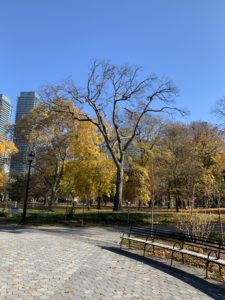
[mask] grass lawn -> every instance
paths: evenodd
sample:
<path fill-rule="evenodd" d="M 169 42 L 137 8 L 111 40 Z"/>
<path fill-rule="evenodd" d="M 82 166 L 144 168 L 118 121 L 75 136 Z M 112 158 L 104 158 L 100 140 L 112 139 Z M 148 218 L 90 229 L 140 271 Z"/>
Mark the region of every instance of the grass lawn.
<path fill-rule="evenodd" d="M 41 209 L 27 209 L 27 223 L 32 225 L 51 224 L 78 225 L 83 223 L 85 225 L 118 225 L 125 226 L 131 223 L 137 225 L 143 225 L 147 226 L 151 224 L 151 212 L 146 210 L 142 211 L 137 211 L 131 210 L 128 218 L 128 212 L 124 210 L 120 212 L 114 212 L 110 210 L 106 210 L 102 209 L 101 210 L 91 209 L 90 211 L 86 210 L 83 212 L 81 208 L 76 209 L 74 214 L 69 216 L 65 214 L 67 210 L 64 208 L 57 208 L 52 211 Z M 184 216 L 188 214 L 188 210 L 182 210 L 178 213 L 173 209 L 156 209 L 154 212 L 154 224 L 171 224 L 175 223 L 177 216 Z M 1 209 L 0 212 L 0 223 L 19 223 L 21 219 L 22 212 L 21 208 L 19 211 L 19 215 L 15 217 L 10 216 L 10 211 L 6 209 L 5 210 Z M 211 210 L 211 209 L 206 211 L 210 214 L 211 221 L 216 223 L 220 221 L 216 210 Z M 221 216 L 223 222 L 225 223 L 225 209 Z M 198 213 L 205 214 L 205 210 L 202 210 Z"/>

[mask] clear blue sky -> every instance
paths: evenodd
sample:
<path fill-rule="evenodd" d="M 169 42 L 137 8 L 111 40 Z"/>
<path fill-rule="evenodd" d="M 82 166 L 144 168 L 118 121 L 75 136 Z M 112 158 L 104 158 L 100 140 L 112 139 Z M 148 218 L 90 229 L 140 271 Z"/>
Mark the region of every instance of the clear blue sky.
<path fill-rule="evenodd" d="M 220 0 L 1 0 L 0 5 L 0 92 L 10 97 L 14 108 L 13 121 L 16 107 L 16 99 L 20 91 L 26 91 L 39 90 L 44 83 L 55 83 L 71 75 L 79 84 L 84 81 L 90 62 L 93 58 L 108 59 L 117 64 L 127 63 L 133 65 L 143 65 L 146 72 L 154 72 L 160 75 L 165 75 L 172 79 L 181 92 L 177 102 L 178 106 L 185 107 L 191 111 L 190 120 L 203 120 L 212 121 L 210 111 L 216 101 L 225 95 L 225 0 Z"/>

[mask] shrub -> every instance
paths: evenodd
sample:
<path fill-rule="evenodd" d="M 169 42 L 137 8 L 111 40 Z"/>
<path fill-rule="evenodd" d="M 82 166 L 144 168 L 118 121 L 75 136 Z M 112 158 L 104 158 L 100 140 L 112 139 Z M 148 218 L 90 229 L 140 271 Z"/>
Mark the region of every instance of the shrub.
<path fill-rule="evenodd" d="M 176 226 L 176 227 L 180 229 L 189 236 L 196 236 L 208 238 L 212 232 L 214 227 L 212 223 L 212 219 L 211 214 L 207 214 L 193 213 L 194 214 L 182 215 L 178 215 L 175 220 Z"/>
<path fill-rule="evenodd" d="M 5 209 L 1 210 L 0 211 L 0 217 L 8 217 L 9 215 L 9 211 Z"/>

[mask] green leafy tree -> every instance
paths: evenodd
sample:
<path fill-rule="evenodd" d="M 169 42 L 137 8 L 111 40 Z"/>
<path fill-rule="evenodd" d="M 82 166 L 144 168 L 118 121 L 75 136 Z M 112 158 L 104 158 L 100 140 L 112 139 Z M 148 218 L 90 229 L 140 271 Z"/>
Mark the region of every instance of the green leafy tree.
<path fill-rule="evenodd" d="M 25 196 L 25 190 L 26 176 L 20 175 L 16 175 L 9 179 L 7 186 L 7 190 L 9 195 L 9 199 L 12 201 L 19 202 L 23 201 Z"/>

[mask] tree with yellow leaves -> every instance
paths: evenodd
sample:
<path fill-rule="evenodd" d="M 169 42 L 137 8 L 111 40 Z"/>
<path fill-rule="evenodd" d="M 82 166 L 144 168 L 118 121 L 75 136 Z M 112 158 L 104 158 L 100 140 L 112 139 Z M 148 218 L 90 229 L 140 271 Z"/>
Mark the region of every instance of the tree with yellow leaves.
<path fill-rule="evenodd" d="M 202 205 L 207 206 L 212 205 L 209 201 L 213 202 L 216 196 L 215 191 L 218 190 L 218 184 L 220 185 L 222 173 L 225 169 L 225 145 L 223 137 L 223 133 L 214 125 L 210 124 L 206 122 L 194 122 L 189 126 L 190 130 L 190 134 L 192 138 L 193 146 L 199 164 L 199 168 L 201 171 L 200 175 L 197 179 L 195 192 L 197 197 L 204 200 L 203 201 Z"/>
<path fill-rule="evenodd" d="M 173 106 L 174 98 L 178 92 L 172 82 L 164 78 L 159 78 L 154 73 L 146 77 L 142 77 L 142 69 L 138 67 L 121 66 L 117 66 L 106 61 L 94 61 L 91 66 L 88 76 L 86 84 L 81 88 L 77 86 L 72 81 L 68 80 L 62 84 L 55 86 L 47 86 L 44 92 L 46 101 L 54 102 L 58 98 L 65 99 L 68 103 L 68 99 L 76 106 L 82 107 L 83 113 L 79 115 L 68 105 L 59 105 L 57 110 L 64 112 L 81 122 L 89 122 L 95 126 L 103 138 L 106 146 L 115 164 L 117 170 L 116 177 L 116 194 L 114 198 L 114 210 L 117 211 L 122 208 L 123 192 L 123 185 L 125 158 L 129 147 L 135 139 L 145 115 L 150 117 L 153 113 L 172 112 L 178 112 L 184 115 L 184 111 Z"/>
<path fill-rule="evenodd" d="M 1 140 L 0 143 L 0 155 L 3 159 L 7 159 L 10 156 L 17 152 L 17 149 L 14 143 L 6 140 Z"/>
<path fill-rule="evenodd" d="M 69 160 L 69 149 L 73 139 L 76 134 L 76 124 L 77 122 L 62 113 L 57 113 L 49 106 L 43 103 L 22 118 L 17 126 L 17 131 L 31 148 L 34 148 L 36 152 L 35 161 L 33 165 L 34 169 L 33 178 L 34 184 L 33 185 L 33 195 L 38 198 L 38 194 L 44 196 L 46 204 L 50 207 L 54 204 L 57 199 L 57 195 L 64 172 L 65 163 L 68 158 Z"/>
<path fill-rule="evenodd" d="M 173 123 L 169 122 L 163 126 L 156 126 L 156 130 L 152 130 L 155 126 L 147 126 L 147 130 L 140 132 L 140 138 L 139 145 L 140 155 L 129 160 L 128 179 L 126 183 L 126 197 L 131 201 L 137 200 L 140 202 L 145 203 L 150 200 L 154 203 L 154 199 L 167 201 L 169 208 L 175 204 L 177 212 L 182 207 L 189 207 L 191 211 L 196 206 L 201 206 L 205 207 L 216 206 L 220 198 L 224 196 L 224 184 L 221 185 L 222 175 L 225 169 L 225 146 L 223 134 L 216 126 L 205 122 L 194 122 L 188 125 L 181 123 Z"/>
<path fill-rule="evenodd" d="M 152 117 L 145 116 L 140 128 L 139 129 L 139 133 L 133 143 L 132 146 L 133 151 L 131 153 L 128 158 L 128 163 L 127 178 L 125 186 L 125 195 L 126 199 L 130 202 L 137 202 L 140 210 L 141 204 L 148 205 L 153 205 L 156 193 L 158 192 L 159 186 L 158 177 L 156 176 L 157 166 L 155 162 L 155 159 L 157 155 L 157 149 L 160 138 L 161 131 L 163 127 L 163 120 L 159 117 Z"/>
<path fill-rule="evenodd" d="M 114 166 L 111 160 L 107 158 L 106 153 L 102 148 L 103 143 L 98 132 L 94 126 L 88 122 L 80 123 L 64 113 L 56 111 L 53 106 L 42 103 L 23 118 L 21 120 L 18 126 L 18 130 L 27 143 L 36 149 L 36 156 L 34 166 L 32 193 L 37 199 L 39 195 L 45 194 L 45 201 L 50 208 L 56 201 L 59 196 L 62 197 L 70 195 L 73 199 L 76 196 L 83 200 L 95 199 L 98 194 L 111 194 L 112 186 L 112 181 Z M 73 108 L 78 114 L 79 111 Z"/>
<path fill-rule="evenodd" d="M 4 170 L 4 164 L 9 158 L 11 156 L 17 152 L 17 149 L 14 143 L 6 140 L 2 138 L 0 142 L 0 156 L 1 160 L 0 175 L 0 189 L 3 191 L 5 184 L 6 186 L 7 181 L 7 177 Z"/>
<path fill-rule="evenodd" d="M 65 172 L 62 183 L 65 187 L 69 185 L 73 196 L 86 201 L 94 200 L 98 197 L 105 195 L 109 196 L 113 196 L 115 191 L 114 182 L 116 169 L 112 159 L 108 158 L 106 151 L 102 149 L 103 142 L 101 137 L 95 127 L 88 122 L 78 123 L 77 134 L 70 147 L 70 160 L 67 161 L 65 168 Z"/>

